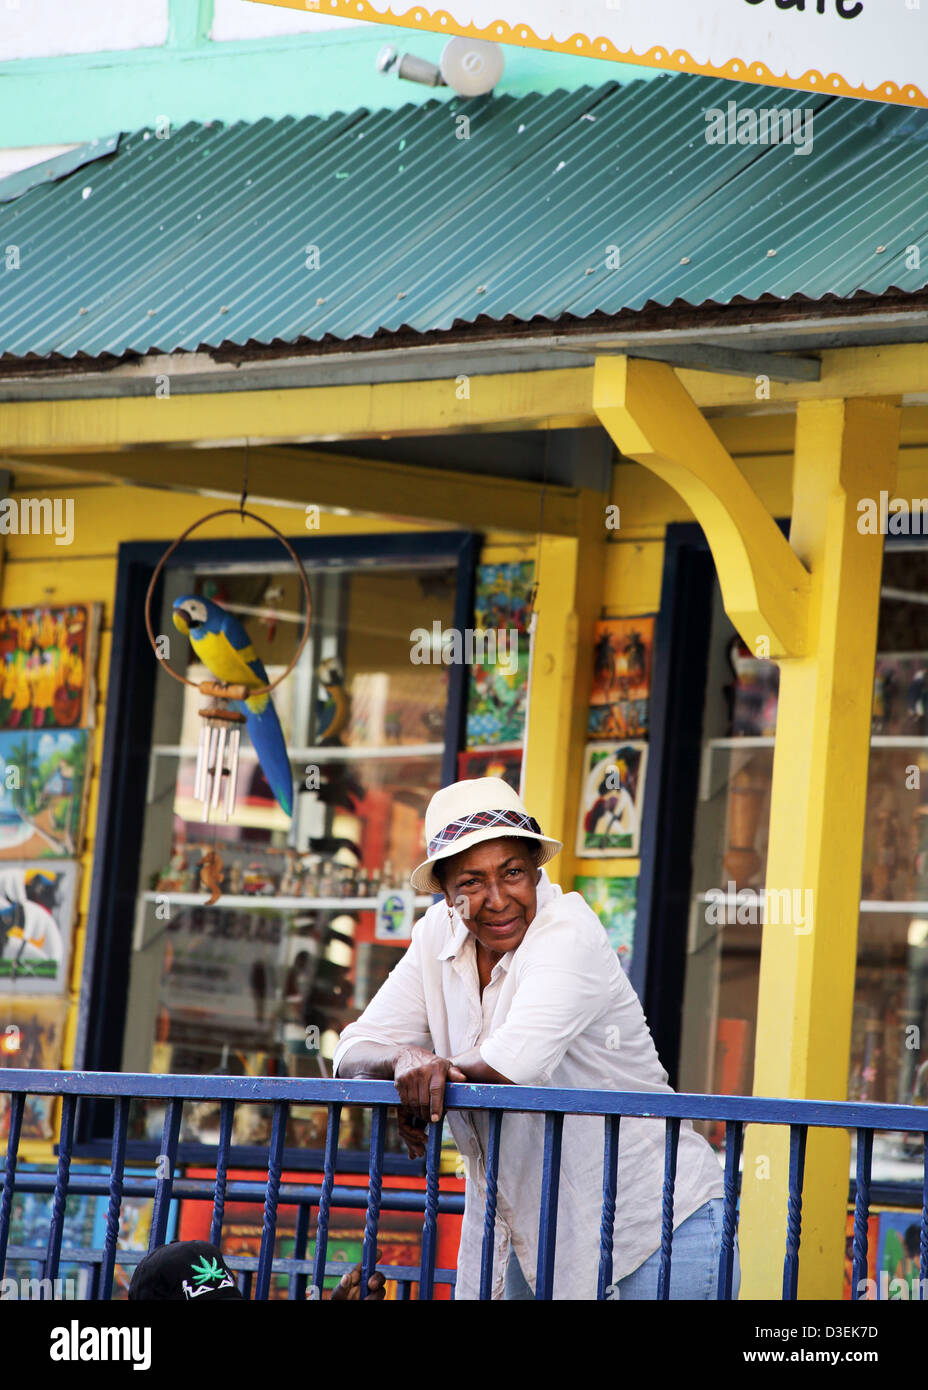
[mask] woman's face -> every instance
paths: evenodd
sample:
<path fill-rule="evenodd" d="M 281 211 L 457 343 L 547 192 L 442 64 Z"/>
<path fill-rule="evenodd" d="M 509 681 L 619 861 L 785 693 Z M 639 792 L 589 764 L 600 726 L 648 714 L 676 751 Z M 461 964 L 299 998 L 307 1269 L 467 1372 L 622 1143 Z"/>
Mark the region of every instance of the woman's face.
<path fill-rule="evenodd" d="M 499 955 L 515 949 L 521 942 L 535 915 L 537 867 L 525 840 L 517 838 L 500 838 L 481 843 L 447 861 L 444 876 L 443 889 L 446 901 L 457 909 L 467 927 L 485 949 Z"/>

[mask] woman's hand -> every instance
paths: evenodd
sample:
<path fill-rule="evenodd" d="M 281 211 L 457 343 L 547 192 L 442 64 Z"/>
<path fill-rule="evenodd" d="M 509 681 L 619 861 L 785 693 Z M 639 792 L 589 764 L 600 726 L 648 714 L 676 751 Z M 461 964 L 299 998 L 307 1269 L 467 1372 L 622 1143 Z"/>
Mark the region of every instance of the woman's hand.
<path fill-rule="evenodd" d="M 420 1158 L 424 1156 L 426 1148 L 424 1125 L 416 1119 L 411 1109 L 401 1106 L 398 1111 L 398 1130 L 400 1139 L 406 1146 L 409 1159 Z"/>
<path fill-rule="evenodd" d="M 400 1113 L 401 1125 L 404 1121 L 408 1130 L 411 1118 L 424 1122 L 439 1123 L 442 1117 L 445 1081 L 459 1082 L 466 1080 L 464 1073 L 449 1060 L 419 1047 L 403 1047 L 397 1054 L 394 1066 L 394 1078 L 403 1108 Z M 404 1118 L 403 1110 L 410 1112 Z M 404 1133 L 403 1138 L 410 1143 Z"/>
<path fill-rule="evenodd" d="M 353 1269 L 343 1274 L 338 1284 L 331 1294 L 331 1301 L 360 1301 L 361 1266 L 359 1262 Z M 368 1281 L 369 1292 L 364 1296 L 366 1300 L 381 1301 L 385 1299 L 385 1277 L 380 1271 L 375 1271 Z"/>

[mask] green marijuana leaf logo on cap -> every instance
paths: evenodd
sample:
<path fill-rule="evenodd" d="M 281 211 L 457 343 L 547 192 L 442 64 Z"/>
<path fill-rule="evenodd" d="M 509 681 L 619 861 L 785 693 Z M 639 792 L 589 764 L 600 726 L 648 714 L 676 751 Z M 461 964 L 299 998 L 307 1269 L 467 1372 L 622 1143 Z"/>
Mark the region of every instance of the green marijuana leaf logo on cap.
<path fill-rule="evenodd" d="M 194 1280 L 197 1285 L 201 1285 L 223 1278 L 225 1273 L 217 1259 L 209 1260 L 204 1255 L 198 1263 L 194 1263 L 191 1267 L 191 1272 L 194 1276 Z"/>

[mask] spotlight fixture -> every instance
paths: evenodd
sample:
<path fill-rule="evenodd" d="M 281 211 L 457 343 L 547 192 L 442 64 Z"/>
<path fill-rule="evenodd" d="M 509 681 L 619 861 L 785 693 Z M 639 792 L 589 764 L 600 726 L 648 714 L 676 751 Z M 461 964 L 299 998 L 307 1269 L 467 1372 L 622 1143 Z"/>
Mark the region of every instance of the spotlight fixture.
<path fill-rule="evenodd" d="M 393 45 L 386 45 L 381 49 L 376 61 L 377 70 L 385 74 L 395 72 L 398 77 L 430 86 L 446 85 L 463 97 L 473 97 L 490 93 L 500 80 L 504 65 L 504 56 L 501 46 L 493 42 L 460 37 L 449 39 L 442 52 L 439 66 L 413 54 L 400 54 Z"/>
<path fill-rule="evenodd" d="M 501 47 L 498 43 L 462 37 L 454 37 L 448 41 L 440 57 L 440 71 L 445 83 L 459 95 L 466 97 L 473 97 L 491 92 L 501 78 L 504 66 L 504 55 Z"/>
<path fill-rule="evenodd" d="M 386 74 L 395 72 L 398 77 L 430 86 L 445 85 L 440 69 L 436 64 L 412 54 L 400 55 L 394 46 L 387 45 L 380 49 L 376 63 L 377 71 Z"/>

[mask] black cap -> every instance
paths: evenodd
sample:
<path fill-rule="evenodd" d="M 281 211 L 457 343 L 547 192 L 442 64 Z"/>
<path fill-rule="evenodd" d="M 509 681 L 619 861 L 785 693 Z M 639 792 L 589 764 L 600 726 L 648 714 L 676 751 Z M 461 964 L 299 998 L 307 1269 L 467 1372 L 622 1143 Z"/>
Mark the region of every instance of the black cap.
<path fill-rule="evenodd" d="M 137 1266 L 128 1290 L 129 1300 L 145 1300 L 186 1301 L 243 1299 L 232 1272 L 228 1268 L 219 1249 L 206 1241 L 195 1240 L 172 1243 L 150 1252 Z"/>

